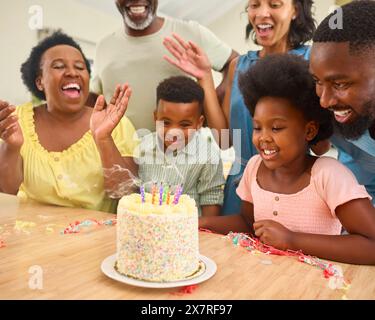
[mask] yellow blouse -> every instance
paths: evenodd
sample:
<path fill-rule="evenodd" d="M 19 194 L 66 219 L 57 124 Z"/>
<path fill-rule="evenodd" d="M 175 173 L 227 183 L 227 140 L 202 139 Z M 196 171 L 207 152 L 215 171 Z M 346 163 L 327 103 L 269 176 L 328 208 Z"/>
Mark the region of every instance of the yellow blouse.
<path fill-rule="evenodd" d="M 77 207 L 114 213 L 118 202 L 106 196 L 104 189 L 104 180 L 101 159 L 90 130 L 86 132 L 81 139 L 62 152 L 48 152 L 39 142 L 34 123 L 34 112 L 32 104 L 29 103 L 18 107 L 16 111 L 24 137 L 24 143 L 21 149 L 21 154 L 23 161 L 24 180 L 20 187 L 18 195 L 46 203 L 69 207 Z M 123 157 L 132 157 L 137 142 L 134 138 L 135 130 L 131 122 L 124 116 L 113 132 L 112 136 L 117 147 Z"/>

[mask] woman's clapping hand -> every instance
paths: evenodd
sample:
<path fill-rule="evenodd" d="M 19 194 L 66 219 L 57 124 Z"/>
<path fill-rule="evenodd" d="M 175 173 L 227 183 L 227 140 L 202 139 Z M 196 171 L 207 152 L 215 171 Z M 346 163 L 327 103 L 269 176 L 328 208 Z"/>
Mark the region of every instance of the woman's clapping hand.
<path fill-rule="evenodd" d="M 106 139 L 111 136 L 112 132 L 118 124 L 125 113 L 128 105 L 129 99 L 131 95 L 131 89 L 127 83 L 122 86 L 118 85 L 108 105 L 105 107 L 105 98 L 101 95 L 98 97 L 91 116 L 90 123 L 90 128 L 94 138 L 96 141 Z"/>
<path fill-rule="evenodd" d="M 24 140 L 22 130 L 19 124 L 17 116 L 13 114 L 15 110 L 15 106 L 11 105 L 7 102 L 0 100 L 0 138 L 6 143 L 10 146 L 16 148 L 20 148 L 23 144 Z"/>

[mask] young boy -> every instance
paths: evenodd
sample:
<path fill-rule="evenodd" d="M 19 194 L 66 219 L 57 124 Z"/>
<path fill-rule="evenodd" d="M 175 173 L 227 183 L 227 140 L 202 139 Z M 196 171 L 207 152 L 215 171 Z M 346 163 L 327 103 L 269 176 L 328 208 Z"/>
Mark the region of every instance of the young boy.
<path fill-rule="evenodd" d="M 153 115 L 156 123 L 156 132 L 145 136 L 141 141 L 139 149 L 139 176 L 145 186 L 145 191 L 150 192 L 153 183 L 162 184 L 164 188 L 171 187 L 173 192 L 177 185 L 183 185 L 183 193 L 188 195 L 195 199 L 200 215 L 207 216 L 219 215 L 223 199 L 223 187 L 225 182 L 219 148 L 211 138 L 203 134 L 201 129 L 204 121 L 203 111 L 204 91 L 194 80 L 183 76 L 169 78 L 161 82 L 157 88 L 157 105 Z"/>

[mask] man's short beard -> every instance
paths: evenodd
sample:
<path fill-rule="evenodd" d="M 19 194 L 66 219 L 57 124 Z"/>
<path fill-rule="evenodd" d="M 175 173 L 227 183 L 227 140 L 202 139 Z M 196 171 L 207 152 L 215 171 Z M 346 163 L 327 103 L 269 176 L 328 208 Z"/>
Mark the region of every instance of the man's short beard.
<path fill-rule="evenodd" d="M 125 23 L 130 29 L 137 30 L 143 30 L 150 26 L 153 21 L 155 16 L 153 13 L 149 13 L 147 17 L 143 22 L 138 24 L 131 20 L 128 16 L 126 12 L 124 12 L 123 15 L 123 19 Z"/>
<path fill-rule="evenodd" d="M 363 105 L 363 109 L 365 112 L 365 114 L 359 115 L 353 122 L 347 123 L 340 123 L 334 120 L 335 131 L 342 135 L 345 138 L 351 140 L 357 140 L 374 124 L 375 120 L 375 101 L 371 101 Z"/>

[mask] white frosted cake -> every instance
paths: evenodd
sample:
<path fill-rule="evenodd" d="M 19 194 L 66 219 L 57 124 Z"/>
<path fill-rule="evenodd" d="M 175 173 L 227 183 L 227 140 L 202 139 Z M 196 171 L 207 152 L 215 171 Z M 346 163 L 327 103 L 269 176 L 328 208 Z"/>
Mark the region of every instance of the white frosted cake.
<path fill-rule="evenodd" d="M 145 193 L 145 202 L 142 204 L 141 195 L 135 194 L 123 197 L 119 202 L 117 213 L 117 257 L 116 268 L 119 273 L 141 280 L 160 282 L 174 281 L 186 279 L 197 273 L 201 266 L 199 258 L 198 227 L 198 211 L 194 200 L 186 195 L 182 195 L 177 204 L 152 204 L 152 194 Z"/>

